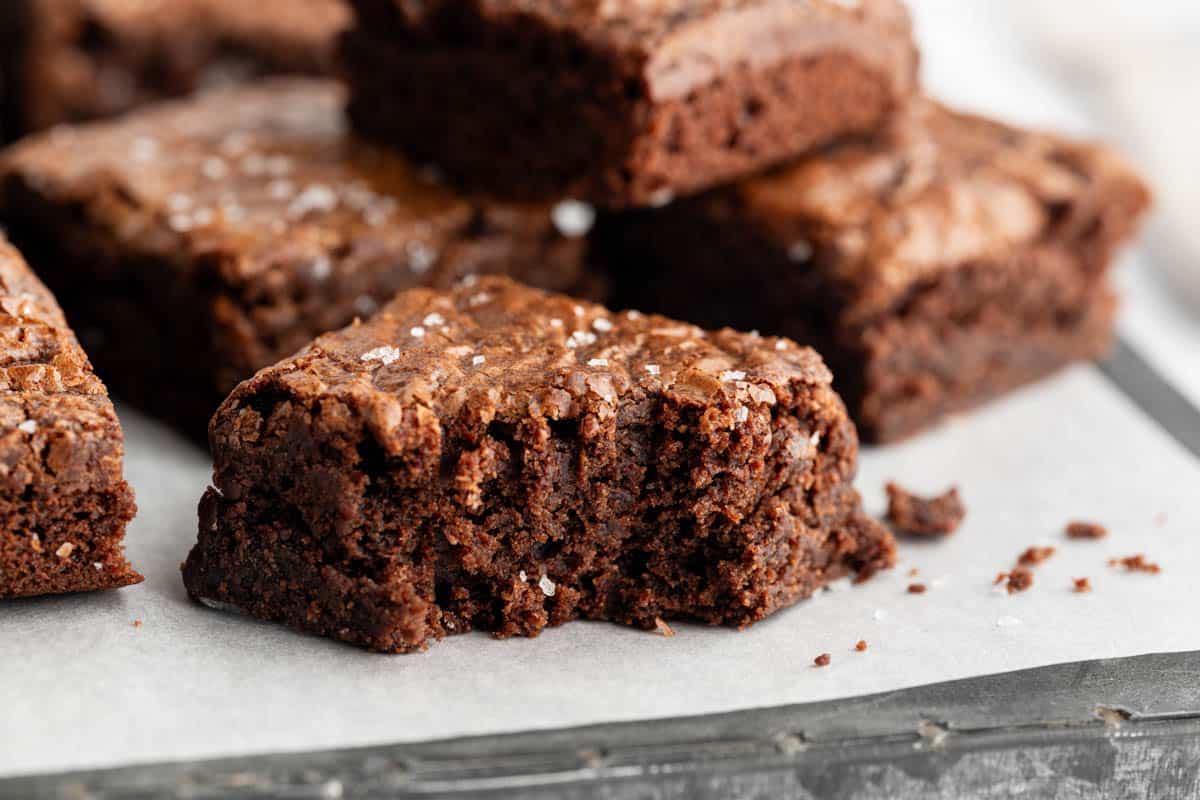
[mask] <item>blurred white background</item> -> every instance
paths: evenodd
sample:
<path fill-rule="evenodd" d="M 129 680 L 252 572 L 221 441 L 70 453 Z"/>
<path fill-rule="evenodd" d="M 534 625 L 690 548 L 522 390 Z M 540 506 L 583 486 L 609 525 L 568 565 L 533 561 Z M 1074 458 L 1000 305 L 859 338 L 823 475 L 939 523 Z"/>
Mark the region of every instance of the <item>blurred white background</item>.
<path fill-rule="evenodd" d="M 997 116 L 1008 121 L 1104 138 L 1118 145 L 1147 176 L 1156 193 L 1156 209 L 1141 249 L 1145 256 L 1130 258 L 1117 275 L 1126 295 L 1120 332 L 1199 405 L 1200 399 L 1200 0 L 910 0 L 917 20 L 924 57 L 925 79 L 931 93 L 957 106 Z"/>

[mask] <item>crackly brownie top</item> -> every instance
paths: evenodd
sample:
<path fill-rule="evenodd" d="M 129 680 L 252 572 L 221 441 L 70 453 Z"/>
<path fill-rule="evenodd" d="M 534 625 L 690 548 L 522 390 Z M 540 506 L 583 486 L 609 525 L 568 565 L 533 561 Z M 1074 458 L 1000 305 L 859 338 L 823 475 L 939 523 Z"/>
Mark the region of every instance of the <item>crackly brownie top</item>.
<path fill-rule="evenodd" d="M 261 389 L 284 386 L 295 396 L 319 398 L 333 395 L 362 410 L 386 440 L 413 413 L 444 419 L 482 400 L 488 414 L 509 418 L 530 415 L 559 419 L 575 417 L 585 408 L 611 417 L 623 401 L 666 392 L 686 403 L 717 406 L 728 422 L 745 421 L 749 405 L 794 401 L 802 385 L 827 387 L 832 378 L 817 353 L 789 341 L 730 331 L 710 332 L 662 317 L 634 312 L 613 313 L 600 306 L 534 290 L 498 276 L 464 281 L 451 290 L 413 289 L 402 293 L 369 320 L 321 337 L 299 354 L 265 370 L 241 386 L 226 403 L 226 408 Z M 837 404 L 836 394 L 822 390 L 814 403 Z"/>
<path fill-rule="evenodd" d="M 112 404 L 51 294 L 33 274 L 19 253 L 0 237 L 0 494 L 18 493 L 33 482 L 49 480 L 62 492 L 104 481 L 119 481 L 121 473 L 122 439 Z"/>
<path fill-rule="evenodd" d="M 888 130 L 872 140 L 838 146 L 769 175 L 746 181 L 730 190 L 745 213 L 768 231 L 798 264 L 808 265 L 812 259 L 841 283 L 852 287 L 852 306 L 864 311 L 884 307 L 914 284 L 949 269 L 984 260 L 997 263 L 1053 236 L 1070 235 L 1063 224 L 1094 224 L 1105 207 L 1118 201 L 1136 217 L 1148 203 L 1148 192 L 1140 180 L 1110 149 L 1048 134 L 1024 131 L 974 116 L 952 112 L 928 100 L 913 103 Z"/>
<path fill-rule="evenodd" d="M 642 69 L 654 98 L 679 97 L 696 88 L 720 79 L 725 72 L 738 65 L 767 66 L 788 58 L 833 51 L 852 54 L 892 81 L 896 92 L 907 94 L 915 82 L 916 56 L 907 9 L 900 0 L 532 0 L 428 0 L 417 3 L 393 0 L 403 19 L 414 29 L 472 15 L 502 25 L 520 19 L 537 21 L 550 30 L 565 30 L 597 48 L 623 53 Z"/>
<path fill-rule="evenodd" d="M 105 394 L 104 387 L 93 373 L 89 362 L 67 324 L 57 303 L 49 291 L 34 275 L 18 252 L 4 240 L 0 238 L 0 392 L 71 393 L 86 395 Z"/>
<path fill-rule="evenodd" d="M 162 104 L 114 121 L 56 129 L 18 144 L 0 162 L 0 172 L 6 180 L 18 180 L 53 206 L 84 206 L 88 225 L 116 239 L 128 252 L 157 254 L 170 263 L 181 263 L 180 254 L 219 254 L 223 279 L 235 284 L 282 264 L 309 269 L 318 279 L 330 273 L 330 259 L 353 243 L 358 252 L 405 252 L 415 274 L 432 268 L 441 241 L 483 213 L 506 224 L 552 225 L 549 206 L 475 206 L 397 156 L 354 139 L 346 134 L 342 113 L 343 91 L 332 81 L 279 78 L 237 88 L 210 91 L 187 100 Z"/>

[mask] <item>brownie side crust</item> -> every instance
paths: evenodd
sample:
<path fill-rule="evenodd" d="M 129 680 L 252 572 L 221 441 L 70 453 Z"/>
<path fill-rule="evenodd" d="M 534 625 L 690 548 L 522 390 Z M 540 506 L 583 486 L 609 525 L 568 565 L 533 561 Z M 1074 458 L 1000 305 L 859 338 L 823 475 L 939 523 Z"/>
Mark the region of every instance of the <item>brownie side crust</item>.
<path fill-rule="evenodd" d="M 50 293 L 33 275 L 17 251 L 0 238 L 0 598 L 6 598 L 116 588 L 143 580 L 126 562 L 122 544 L 125 528 L 136 512 L 132 491 L 122 478 L 123 438 L 113 407 Z"/>
<path fill-rule="evenodd" d="M 288 73 L 317 75 L 333 73 L 335 36 L 349 23 L 350 11 L 336 0 L 168 0 L 14 0 L 13 18 L 22 22 L 9 36 L 5 54 L 0 54 L 4 79 L 4 140 L 57 125 L 114 116 L 155 100 L 181 96 L 197 90 L 236 83 L 267 74 Z"/>
<path fill-rule="evenodd" d="M 502 273 L 541 287 L 600 298 L 605 287 L 584 265 L 582 229 L 563 224 L 556 206 L 500 204 L 459 194 L 396 156 L 348 136 L 342 118 L 343 92 L 330 81 L 274 78 L 256 85 L 212 92 L 140 112 L 114 122 L 66 128 L 26 140 L 0 158 L 0 216 L 70 314 L 100 372 L 118 395 L 202 439 L 211 414 L 238 381 L 300 349 L 316 335 L 369 315 L 400 289 L 423 285 L 448 286 L 467 274 Z"/>
<path fill-rule="evenodd" d="M 536 199 L 576 196 L 601 205 L 650 205 L 754 172 L 842 136 L 876 129 L 914 90 L 917 58 L 906 11 L 894 0 L 871 0 L 853 9 L 825 0 L 804 4 L 766 0 L 644 4 L 573 1 L 532 6 L 507 0 L 443 0 L 410 7 L 379 0 L 358 0 L 359 25 L 344 37 L 342 50 L 353 89 L 349 112 L 357 128 L 367 135 L 447 169 L 459 180 L 506 196 Z"/>
<path fill-rule="evenodd" d="M 825 356 L 864 439 L 887 442 L 905 437 L 956 411 L 966 410 L 1074 361 L 1102 355 L 1110 344 L 1115 300 L 1106 275 L 1117 248 L 1133 235 L 1150 199 L 1144 184 L 1108 149 L 1048 135 L 1021 131 L 920 101 L 899 117 L 885 134 L 835 146 L 787 168 L 657 210 L 603 217 L 596 232 L 598 260 L 614 277 L 617 304 L 686 317 L 706 326 L 754 327 L 810 344 Z"/>
<path fill-rule="evenodd" d="M 199 538 L 182 571 L 190 596 L 211 604 L 233 606 L 256 616 L 385 652 L 409 652 L 443 636 L 478 628 L 499 636 L 528 635 L 575 618 L 605 619 L 653 630 L 661 619 L 681 618 L 734 626 L 749 625 L 852 570 L 865 577 L 895 560 L 891 534 L 865 515 L 853 487 L 857 438 L 818 355 L 789 342 L 726 331 L 711 333 L 661 317 L 612 314 L 601 307 L 526 288 L 500 278 L 487 278 L 445 291 L 415 289 L 403 293 L 372 319 L 318 339 L 309 347 L 239 386 L 213 419 L 214 485 L 201 502 Z"/>

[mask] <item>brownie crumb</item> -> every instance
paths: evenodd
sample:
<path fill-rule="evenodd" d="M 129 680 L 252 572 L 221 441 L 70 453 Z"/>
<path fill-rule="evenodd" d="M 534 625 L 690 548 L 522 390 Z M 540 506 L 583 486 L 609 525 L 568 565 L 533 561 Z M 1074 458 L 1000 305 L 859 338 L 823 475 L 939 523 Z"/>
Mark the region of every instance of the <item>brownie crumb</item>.
<path fill-rule="evenodd" d="M 814 665 L 817 667 L 825 667 L 830 665 L 832 659 L 830 653 L 824 653 L 817 656 L 814 660 Z"/>
<path fill-rule="evenodd" d="M 909 570 L 908 574 L 910 577 L 914 577 L 918 576 L 920 571 L 918 567 L 914 567 Z"/>
<path fill-rule="evenodd" d="M 1018 563 L 1022 566 L 1035 566 L 1040 564 L 1054 555 L 1056 551 L 1055 547 L 1030 547 L 1018 557 Z"/>
<path fill-rule="evenodd" d="M 1068 538 L 1073 539 L 1096 540 L 1105 538 L 1108 534 L 1107 528 L 1097 523 L 1081 521 L 1075 521 L 1067 525 L 1066 530 L 1066 534 Z"/>
<path fill-rule="evenodd" d="M 1034 581 L 1032 571 L 1024 567 L 1017 567 L 1010 572 L 1005 576 L 1006 582 L 1006 588 L 1009 594 L 1025 591 L 1032 587 Z"/>
<path fill-rule="evenodd" d="M 1075 593 L 1086 593 L 1091 591 L 1092 589 L 1089 578 L 1085 577 L 1083 578 L 1079 578 L 1073 579 L 1073 585 Z"/>
<path fill-rule="evenodd" d="M 859 640 L 854 647 L 857 652 L 865 652 L 868 648 L 868 643 L 864 640 Z"/>
<path fill-rule="evenodd" d="M 134 629 L 138 629 L 142 628 L 143 624 L 142 619 L 135 619 L 132 624 Z"/>
<path fill-rule="evenodd" d="M 659 617 L 655 617 L 655 624 L 657 632 L 663 636 L 667 637 L 671 637 L 675 636 L 675 632 L 666 621 Z"/>
<path fill-rule="evenodd" d="M 1158 564 L 1148 561 L 1143 554 L 1137 554 L 1127 557 L 1109 559 L 1108 563 L 1110 567 L 1121 567 L 1130 572 L 1143 572 L 1153 574 L 1157 574 L 1161 572 L 1161 568 Z"/>
<path fill-rule="evenodd" d="M 888 498 L 887 521 L 899 532 L 918 537 L 938 537 L 951 535 L 957 530 L 965 516 L 966 511 L 956 486 L 940 496 L 925 498 L 914 495 L 893 482 L 889 482 L 886 487 Z"/>
<path fill-rule="evenodd" d="M 926 584 L 920 583 L 913 583 L 907 586 L 907 592 L 910 594 L 924 594 L 927 590 Z"/>

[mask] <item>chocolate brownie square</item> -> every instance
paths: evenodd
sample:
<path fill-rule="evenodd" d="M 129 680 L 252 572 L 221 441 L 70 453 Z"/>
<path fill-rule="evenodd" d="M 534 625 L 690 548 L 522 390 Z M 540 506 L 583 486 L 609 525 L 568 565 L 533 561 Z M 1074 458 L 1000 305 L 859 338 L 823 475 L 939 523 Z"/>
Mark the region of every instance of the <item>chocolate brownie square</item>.
<path fill-rule="evenodd" d="M 619 313 L 494 277 L 464 282 L 452 290 L 413 289 L 403 293 L 370 320 L 321 337 L 303 351 L 241 383 L 215 416 L 211 430 L 216 478 L 201 504 L 199 539 L 183 569 L 191 597 L 381 651 L 408 652 L 449 634 L 480 628 L 503 636 L 528 635 L 575 618 L 603 619 L 653 629 L 667 617 L 745 627 L 852 570 L 864 578 L 895 559 L 892 535 L 864 514 L 854 487 L 857 437 L 818 354 L 787 341 L 725 330 L 712 333 L 661 317 Z"/>
<path fill-rule="evenodd" d="M 113 406 L 49 291 L 38 281 L 18 252 L 0 237 L 0 598 L 7 598 L 117 588 L 143 580 L 126 561 L 122 546 L 126 525 L 136 513 L 133 493 L 122 477 L 123 437 Z"/>
<path fill-rule="evenodd" d="M 401 289 L 421 285 L 448 286 L 466 274 L 500 272 L 546 288 L 596 295 L 602 290 L 584 271 L 582 234 L 586 211 L 545 205 L 499 205 L 461 195 L 414 169 L 398 156 L 354 140 L 344 132 L 341 88 L 324 80 L 277 78 L 146 109 L 115 121 L 52 131 L 23 141 L 0 158 L 0 216 L 75 323 L 99 371 L 116 394 L 202 437 L 212 411 L 239 381 L 307 344 L 314 336 L 370 313 Z"/>
<path fill-rule="evenodd" d="M 647 205 L 752 173 L 840 136 L 873 130 L 915 91 L 917 58 L 908 14 L 900 0 L 732 0 L 533 0 L 429 0 L 417 4 L 389 0 L 353 0 L 359 21 L 344 37 L 343 56 L 353 89 L 350 113 L 360 130 L 417 158 L 440 164 L 458 178 L 508 197 L 574 197 L 604 205 Z"/>
<path fill-rule="evenodd" d="M 84 121 L 124 112 L 150 100 L 167 98 L 270 73 L 326 74 L 333 71 L 336 36 L 349 23 L 350 11 L 338 0 L 60 0 L 6 0 L 0 24 L 0 78 L 4 86 L 0 99 L 0 140 L 59 124 Z"/>
<path fill-rule="evenodd" d="M 597 253 L 615 276 L 617 304 L 675 315 L 709 326 L 729 325 L 789 336 L 816 348 L 825 357 L 865 440 L 895 440 L 1077 360 L 1101 356 L 1110 342 L 1115 301 L 1106 276 L 1116 248 L 1132 236 L 1150 200 L 1145 184 L 1108 149 L 1046 134 L 1023 131 L 922 101 L 914 103 L 884 134 L 837 145 L 785 168 L 656 210 L 609 216 L 597 226 Z"/>

